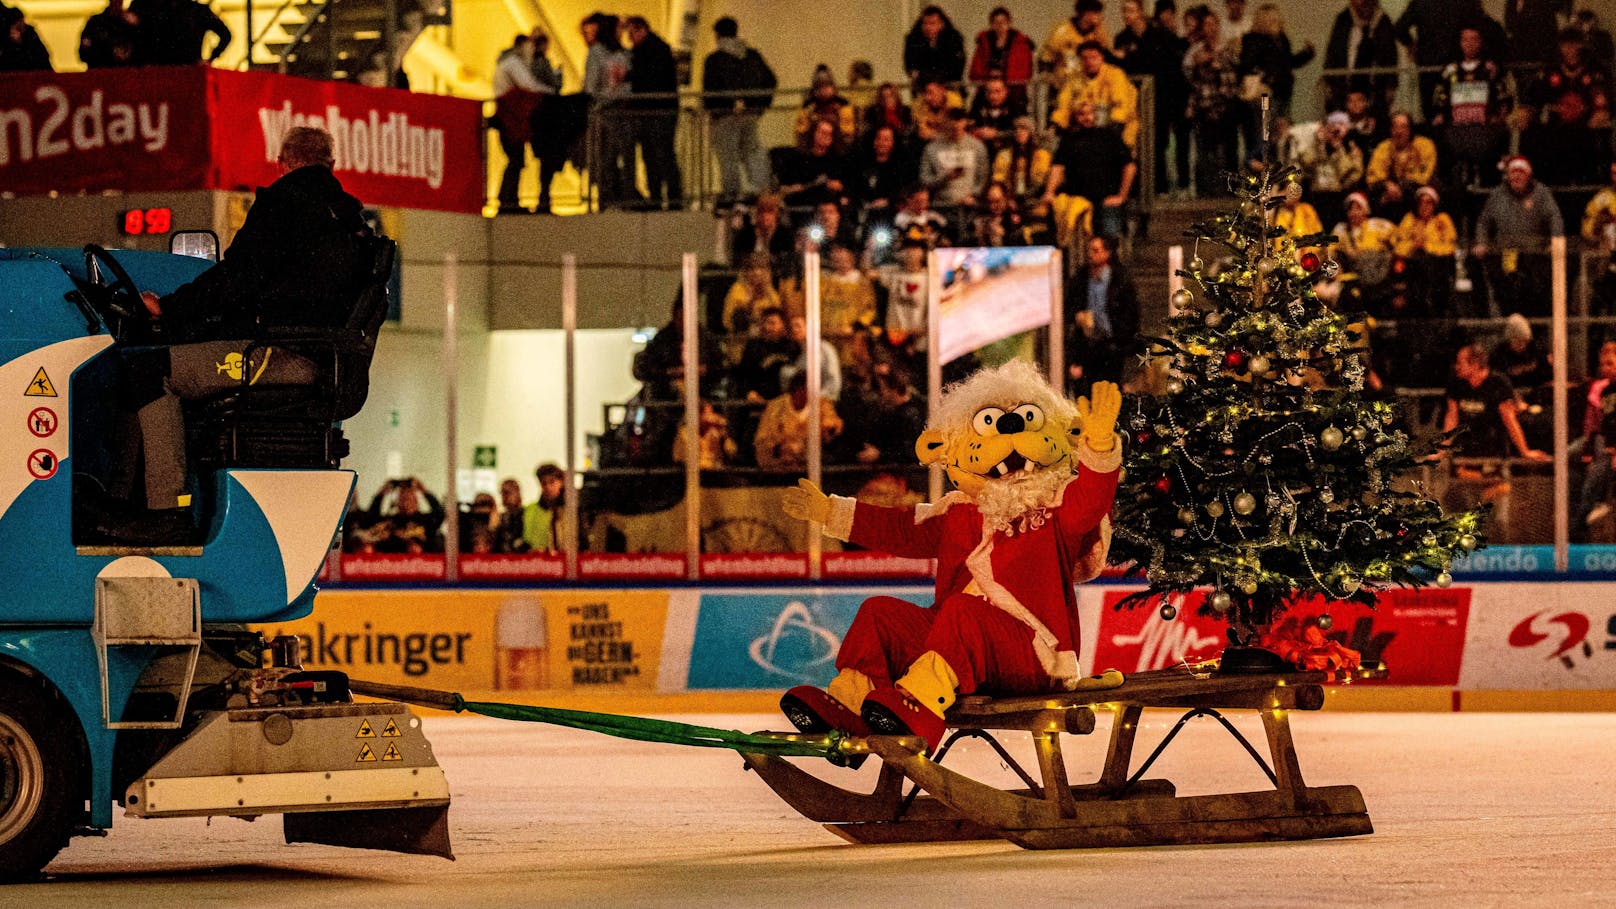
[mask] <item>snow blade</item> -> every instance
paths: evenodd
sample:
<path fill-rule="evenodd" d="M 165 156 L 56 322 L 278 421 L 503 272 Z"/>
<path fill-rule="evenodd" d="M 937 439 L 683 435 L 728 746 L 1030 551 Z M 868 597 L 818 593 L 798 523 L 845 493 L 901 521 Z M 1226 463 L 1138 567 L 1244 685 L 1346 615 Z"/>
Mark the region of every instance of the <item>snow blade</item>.
<path fill-rule="evenodd" d="M 409 854 L 434 855 L 453 860 L 447 820 L 448 806 L 393 809 L 367 809 L 343 811 L 287 813 L 284 817 L 284 835 L 287 843 L 304 842 L 355 848 L 377 849 Z"/>

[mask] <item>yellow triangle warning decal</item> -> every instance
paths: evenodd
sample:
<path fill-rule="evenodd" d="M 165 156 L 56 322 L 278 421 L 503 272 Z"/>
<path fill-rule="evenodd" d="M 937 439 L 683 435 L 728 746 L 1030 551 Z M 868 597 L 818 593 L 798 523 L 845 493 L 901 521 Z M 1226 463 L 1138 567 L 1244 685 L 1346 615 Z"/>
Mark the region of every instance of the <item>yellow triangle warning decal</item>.
<path fill-rule="evenodd" d="M 396 761 L 401 761 L 402 757 L 396 743 L 390 743 L 380 759 L 385 762 Z"/>
<path fill-rule="evenodd" d="M 356 734 L 356 738 L 372 738 L 377 737 L 367 720 L 363 720 L 361 726 Z"/>
<path fill-rule="evenodd" d="M 400 737 L 401 733 L 393 719 L 389 719 L 386 725 L 381 733 L 381 737 Z"/>
<path fill-rule="evenodd" d="M 58 395 L 44 368 L 40 367 L 24 392 L 25 396 L 38 396 L 57 397 Z"/>
<path fill-rule="evenodd" d="M 373 762 L 377 761 L 377 757 L 368 743 L 363 743 L 358 756 L 355 763 Z"/>

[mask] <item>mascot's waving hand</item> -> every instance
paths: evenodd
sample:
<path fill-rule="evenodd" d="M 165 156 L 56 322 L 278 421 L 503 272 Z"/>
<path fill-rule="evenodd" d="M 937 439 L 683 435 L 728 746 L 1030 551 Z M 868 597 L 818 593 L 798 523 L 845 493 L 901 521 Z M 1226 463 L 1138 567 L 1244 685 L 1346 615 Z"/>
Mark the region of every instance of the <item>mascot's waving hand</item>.
<path fill-rule="evenodd" d="M 1017 361 L 979 373 L 946 390 L 916 448 L 922 464 L 942 464 L 956 488 L 939 502 L 910 508 L 879 507 L 823 493 L 806 479 L 785 495 L 783 508 L 791 516 L 822 523 L 827 536 L 896 555 L 939 560 L 934 605 L 923 607 L 890 597 L 873 597 L 862 604 L 837 654 L 838 675 L 825 690 L 800 685 L 785 694 L 783 712 L 800 731 L 919 735 L 936 749 L 944 728 L 943 714 L 959 695 L 974 693 L 1027 694 L 1121 682 L 1084 679 L 1077 664 L 1079 621 L 1073 583 L 1093 578 L 1104 565 L 1110 536 L 1109 519 L 1122 456 L 1114 428 L 1122 399 L 1114 383 L 1095 383 L 1091 398 L 1073 404 L 1056 394 L 1032 364 Z"/>

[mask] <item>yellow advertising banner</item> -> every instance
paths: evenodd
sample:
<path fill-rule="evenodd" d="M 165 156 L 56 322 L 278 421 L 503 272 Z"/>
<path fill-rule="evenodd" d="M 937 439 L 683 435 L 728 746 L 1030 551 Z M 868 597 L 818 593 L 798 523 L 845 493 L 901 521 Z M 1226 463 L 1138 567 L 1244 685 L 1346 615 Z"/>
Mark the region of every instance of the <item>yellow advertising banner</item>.
<path fill-rule="evenodd" d="M 295 622 L 258 626 L 267 636 L 294 635 L 300 639 L 302 666 L 312 670 L 337 670 L 364 681 L 470 691 L 656 690 L 668 604 L 668 592 L 643 590 L 560 591 L 536 590 L 460 591 L 445 590 L 391 590 L 383 591 L 321 591 L 312 616 Z"/>

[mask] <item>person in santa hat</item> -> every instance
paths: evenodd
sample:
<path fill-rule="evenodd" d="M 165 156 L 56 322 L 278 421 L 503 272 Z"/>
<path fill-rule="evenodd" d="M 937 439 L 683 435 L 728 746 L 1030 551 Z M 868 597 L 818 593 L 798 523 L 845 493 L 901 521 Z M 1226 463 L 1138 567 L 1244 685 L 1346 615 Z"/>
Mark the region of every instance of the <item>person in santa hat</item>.
<path fill-rule="evenodd" d="M 825 494 L 806 479 L 783 497 L 786 514 L 822 524 L 827 536 L 900 556 L 938 559 L 935 602 L 927 608 L 890 597 L 873 597 L 862 604 L 837 654 L 838 674 L 825 689 L 799 685 L 783 695 L 781 708 L 799 731 L 919 735 L 935 750 L 945 727 L 944 714 L 959 696 L 975 693 L 1026 694 L 1122 684 L 1121 674 L 1086 680 L 1078 667 L 1079 621 L 1073 582 L 1092 579 L 1104 565 L 1110 536 L 1109 519 L 1122 457 L 1114 427 L 1122 400 L 1116 384 L 1101 381 L 1075 405 L 1058 395 L 1031 363 L 1016 361 L 975 375 L 947 390 L 915 448 L 923 464 L 942 464 L 956 488 L 939 502 L 904 508 L 883 507 Z"/>

